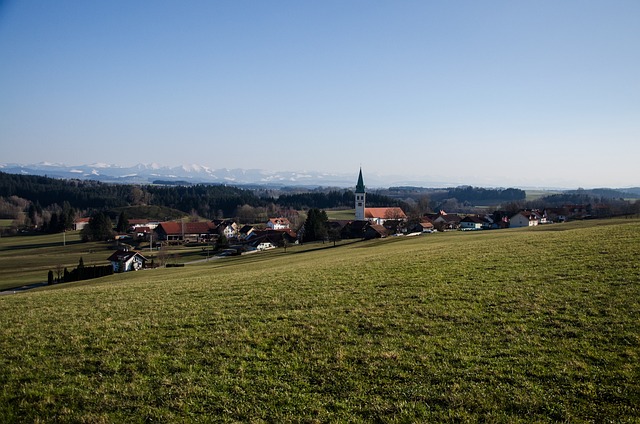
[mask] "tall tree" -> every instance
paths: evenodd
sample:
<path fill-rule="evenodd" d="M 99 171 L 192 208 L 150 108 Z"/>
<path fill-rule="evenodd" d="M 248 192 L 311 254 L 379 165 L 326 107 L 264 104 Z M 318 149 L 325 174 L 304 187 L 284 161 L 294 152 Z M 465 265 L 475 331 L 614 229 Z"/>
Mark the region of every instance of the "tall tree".
<path fill-rule="evenodd" d="M 122 233 L 127 231 L 129 227 L 129 222 L 126 215 L 124 211 L 122 211 L 119 216 L 117 224 L 116 231 Z"/>
<path fill-rule="evenodd" d="M 307 242 L 311 241 L 324 240 L 327 238 L 327 226 L 328 218 L 325 211 L 315 208 L 309 210 L 306 221 L 305 220 L 303 241 Z"/>
<path fill-rule="evenodd" d="M 89 222 L 82 231 L 82 239 L 85 241 L 105 241 L 109 239 L 113 236 L 113 227 L 110 219 L 104 212 L 97 212 L 90 218 Z"/>
<path fill-rule="evenodd" d="M 60 225 L 63 231 L 72 229 L 74 224 L 75 216 L 75 210 L 73 209 L 68 201 L 64 201 L 62 211 L 59 217 Z"/>

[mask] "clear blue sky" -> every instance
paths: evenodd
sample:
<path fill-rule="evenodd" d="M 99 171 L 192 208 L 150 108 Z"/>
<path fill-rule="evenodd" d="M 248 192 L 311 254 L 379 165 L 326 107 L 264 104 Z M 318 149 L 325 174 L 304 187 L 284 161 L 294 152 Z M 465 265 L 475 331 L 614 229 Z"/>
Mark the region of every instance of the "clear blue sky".
<path fill-rule="evenodd" d="M 476 1 L 170 1 L 0 0 L 0 163 L 62 162 L 69 165 L 98 162 L 126 165 L 155 162 L 163 165 L 198 164 L 216 168 L 257 168 L 269 170 L 313 170 L 356 174 L 361 164 L 365 172 L 459 182 L 474 185 L 595 187 L 640 185 L 640 1 Z"/>

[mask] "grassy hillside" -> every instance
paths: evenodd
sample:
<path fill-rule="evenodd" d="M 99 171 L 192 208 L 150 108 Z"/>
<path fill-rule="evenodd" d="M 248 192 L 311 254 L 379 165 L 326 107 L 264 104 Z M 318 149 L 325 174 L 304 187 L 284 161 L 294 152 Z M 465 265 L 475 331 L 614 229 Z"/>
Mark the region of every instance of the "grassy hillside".
<path fill-rule="evenodd" d="M 64 234 L 32 235 L 0 238 L 0 290 L 27 284 L 47 282 L 47 274 L 50 269 L 55 273 L 58 266 L 62 269 L 67 266 L 70 270 L 78 265 L 79 259 L 83 258 L 85 266 L 110 264 L 106 260 L 113 251 L 111 245 L 103 243 L 81 243 L 79 232 L 71 231 Z"/>
<path fill-rule="evenodd" d="M 436 421 L 491 422 L 638 422 L 640 410 L 640 222 L 623 220 L 555 225 L 534 229 L 444 234 L 353 243 L 331 248 L 313 245 L 185 267 L 116 275 L 95 281 L 0 297 L 0 414 L 6 422 L 104 422 L 137 421 L 183 422 L 198 420 L 267 422 L 432 422 Z"/>

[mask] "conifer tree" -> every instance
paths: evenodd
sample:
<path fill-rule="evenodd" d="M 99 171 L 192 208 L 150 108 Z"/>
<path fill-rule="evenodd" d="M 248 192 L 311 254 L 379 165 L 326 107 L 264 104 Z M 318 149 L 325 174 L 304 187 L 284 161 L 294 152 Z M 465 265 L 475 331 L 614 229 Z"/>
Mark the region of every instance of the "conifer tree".
<path fill-rule="evenodd" d="M 97 212 L 92 216 L 87 225 L 82 231 L 82 239 L 86 241 L 105 241 L 111 238 L 113 234 L 112 224 L 110 219 L 104 212 Z"/>
<path fill-rule="evenodd" d="M 122 233 L 127 231 L 129 227 L 129 222 L 124 211 L 122 211 L 119 216 L 117 224 L 116 231 Z"/>
<path fill-rule="evenodd" d="M 306 242 L 320 240 L 325 240 L 327 237 L 327 226 L 328 218 L 325 211 L 315 208 L 309 210 L 305 223 L 303 239 Z"/>

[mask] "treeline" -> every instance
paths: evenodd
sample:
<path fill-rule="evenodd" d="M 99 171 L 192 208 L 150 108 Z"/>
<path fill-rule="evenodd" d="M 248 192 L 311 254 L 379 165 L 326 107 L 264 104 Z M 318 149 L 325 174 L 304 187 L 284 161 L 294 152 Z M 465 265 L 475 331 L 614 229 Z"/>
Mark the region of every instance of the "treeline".
<path fill-rule="evenodd" d="M 132 200 L 132 186 L 109 184 L 87 180 L 64 180 L 38 176 L 10 174 L 0 172 L 0 196 L 4 197 L 17 196 L 40 204 L 43 208 L 66 201 L 78 209 L 84 209 L 93 208 L 100 209 L 125 206 Z"/>
<path fill-rule="evenodd" d="M 63 227 L 57 229 L 68 229 L 72 222 L 69 218 L 71 208 L 76 211 L 115 210 L 130 206 L 152 205 L 158 207 L 169 208 L 209 218 L 231 217 L 237 214 L 240 207 L 247 206 L 254 208 L 308 209 L 313 208 L 326 209 L 342 207 L 353 207 L 355 198 L 353 192 L 346 190 L 319 191 L 291 194 L 283 194 L 278 197 L 260 196 L 254 191 L 231 186 L 204 184 L 198 184 L 186 186 L 128 185 L 111 184 L 84 180 L 63 180 L 45 177 L 9 174 L 0 172 L 0 197 L 24 199 L 41 210 L 49 208 L 57 215 L 63 214 L 64 218 Z M 367 204 L 372 207 L 381 206 L 407 206 L 403 201 L 371 192 L 367 197 Z M 27 204 L 18 204 L 12 210 L 25 209 Z"/>
<path fill-rule="evenodd" d="M 198 215 L 210 218 L 232 216 L 238 206 L 247 204 L 254 207 L 262 207 L 274 200 L 256 196 L 252 191 L 230 186 L 218 185 L 199 184 L 188 186 L 145 186 L 141 188 L 150 194 L 153 204 L 159 205 L 187 212 L 195 211 Z"/>
<path fill-rule="evenodd" d="M 449 188 L 442 192 L 437 192 L 431 195 L 433 201 L 437 201 L 443 199 L 456 199 L 458 202 L 474 204 L 501 203 L 525 200 L 527 193 L 523 190 L 515 188 L 499 189 L 495 189 L 467 186 L 460 186 L 462 187 Z"/>
<path fill-rule="evenodd" d="M 252 191 L 229 186 L 200 184 L 188 186 L 121 185 L 85 180 L 64 180 L 45 177 L 0 173 L 0 197 L 16 197 L 25 199 L 44 208 L 66 201 L 76 209 L 83 210 L 98 210 L 115 209 L 127 206 L 154 205 L 172 208 L 188 213 L 195 211 L 199 215 L 212 218 L 217 215 L 231 216 L 238 206 L 246 204 L 256 207 L 264 205 L 274 200 L 257 197 Z"/>
<path fill-rule="evenodd" d="M 51 269 L 48 273 L 47 281 L 49 285 L 56 283 L 82 281 L 97 278 L 114 274 L 112 265 L 96 266 L 91 266 L 85 267 L 82 258 L 80 258 L 78 266 L 70 271 L 65 267 L 63 271 L 57 269 L 57 276 L 54 276 L 54 273 Z"/>

